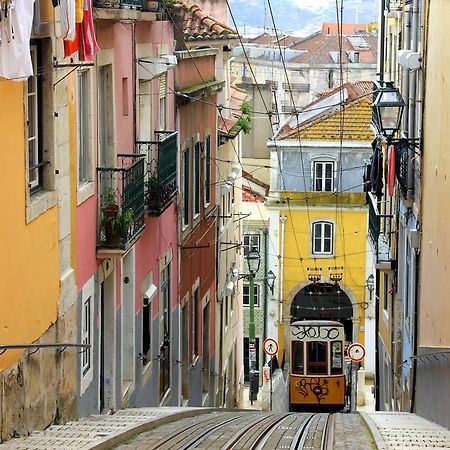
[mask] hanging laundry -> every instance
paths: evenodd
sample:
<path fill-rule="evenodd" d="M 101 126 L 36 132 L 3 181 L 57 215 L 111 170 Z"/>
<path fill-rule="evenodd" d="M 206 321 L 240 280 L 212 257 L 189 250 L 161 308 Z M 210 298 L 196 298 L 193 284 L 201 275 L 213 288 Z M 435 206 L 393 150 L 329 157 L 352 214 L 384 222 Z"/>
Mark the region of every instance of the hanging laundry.
<path fill-rule="evenodd" d="M 34 9 L 34 0 L 13 0 L 5 4 L 0 19 L 0 76 L 9 79 L 22 80 L 27 78 L 33 74 L 33 69 L 30 51 L 30 41 Z"/>
<path fill-rule="evenodd" d="M 60 0 L 61 18 L 61 26 L 62 38 L 72 41 L 75 39 L 75 15 L 76 17 L 75 10 L 75 0 Z"/>
<path fill-rule="evenodd" d="M 395 146 L 391 144 L 388 149 L 388 162 L 387 185 L 387 189 L 388 195 L 392 197 L 394 192 L 395 180 Z"/>
<path fill-rule="evenodd" d="M 83 22 L 84 8 L 84 0 L 75 0 L 75 21 L 77 24 Z"/>
<path fill-rule="evenodd" d="M 84 61 L 93 62 L 95 56 L 100 50 L 96 40 L 95 32 L 92 14 L 92 5 L 91 0 L 84 0 L 85 2 L 83 21 L 80 31 L 79 59 L 79 60 Z"/>
<path fill-rule="evenodd" d="M 73 40 L 64 40 L 64 57 L 68 57 L 72 56 L 75 52 L 79 51 L 79 45 L 81 28 L 82 24 L 80 23 L 76 23 L 75 28 L 76 26 L 75 33 L 75 39 Z"/>

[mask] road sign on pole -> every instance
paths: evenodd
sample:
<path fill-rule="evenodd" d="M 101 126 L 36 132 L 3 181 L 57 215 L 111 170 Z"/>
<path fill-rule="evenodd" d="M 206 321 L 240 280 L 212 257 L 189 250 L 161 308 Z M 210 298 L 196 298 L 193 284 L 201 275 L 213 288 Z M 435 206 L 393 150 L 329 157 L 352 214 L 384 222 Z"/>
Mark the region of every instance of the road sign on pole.
<path fill-rule="evenodd" d="M 359 362 L 363 360 L 365 356 L 366 352 L 365 348 L 362 344 L 358 343 L 353 343 L 348 347 L 347 354 L 350 359 L 354 362 Z"/>
<path fill-rule="evenodd" d="M 278 351 L 278 345 L 274 338 L 266 338 L 264 341 L 263 345 L 265 353 L 271 356 L 275 355 Z"/>

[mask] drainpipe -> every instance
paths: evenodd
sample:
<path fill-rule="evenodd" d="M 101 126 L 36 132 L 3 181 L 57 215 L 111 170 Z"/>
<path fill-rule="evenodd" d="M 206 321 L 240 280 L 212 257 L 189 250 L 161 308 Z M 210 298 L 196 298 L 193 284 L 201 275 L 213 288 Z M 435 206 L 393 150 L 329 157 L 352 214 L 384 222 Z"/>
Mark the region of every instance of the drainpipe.
<path fill-rule="evenodd" d="M 415 285 L 414 308 L 414 322 L 413 345 L 413 355 L 417 355 L 418 345 L 418 340 L 417 336 L 418 330 L 418 316 L 419 298 L 418 294 L 419 290 L 419 255 L 416 251 L 415 258 Z M 411 380 L 410 409 L 411 413 L 415 412 L 416 384 L 417 372 L 417 360 L 415 357 L 412 362 L 413 366 L 411 375 L 412 381 Z"/>
<path fill-rule="evenodd" d="M 378 63 L 379 73 L 379 79 L 382 83 L 384 80 L 384 71 L 385 47 L 384 49 L 385 43 L 385 18 L 386 0 L 381 0 L 380 13 L 380 29 L 378 46 L 379 50 L 379 59 Z"/>
<path fill-rule="evenodd" d="M 380 304 L 380 271 L 376 268 L 376 274 L 375 278 L 376 282 L 375 287 L 375 327 L 376 331 L 375 342 L 375 410 L 378 411 L 380 410 L 380 366 L 379 359 L 380 355 L 379 350 L 379 330 L 380 316 L 379 312 Z"/>
<path fill-rule="evenodd" d="M 283 313 L 283 306 L 284 284 L 284 250 L 285 228 L 285 223 L 288 217 L 283 215 L 284 216 L 280 216 L 281 228 L 281 247 L 280 252 L 279 277 L 278 308 L 278 319 L 279 341 L 280 339 L 280 330 L 283 338 L 283 350 L 284 348 L 284 336 Z"/>
<path fill-rule="evenodd" d="M 410 71 L 409 75 L 408 108 L 409 117 L 408 118 L 408 137 L 413 138 L 417 137 L 416 114 L 416 89 L 417 71 Z M 413 0 L 411 12 L 411 49 L 414 53 L 418 51 L 418 41 L 419 27 L 418 22 L 419 18 L 418 10 L 419 12 L 419 0 Z M 414 182 L 414 172 L 412 162 L 415 155 L 413 146 L 408 149 L 408 161 L 409 161 L 407 182 L 408 190 L 407 194 L 409 198 L 413 198 Z"/>
<path fill-rule="evenodd" d="M 268 285 L 267 281 L 268 265 L 268 228 L 263 229 L 264 251 L 264 309 L 263 332 L 263 338 L 266 339 L 267 337 L 267 331 L 268 309 Z"/>
<path fill-rule="evenodd" d="M 411 24 L 410 9 L 410 5 L 403 5 L 402 15 L 404 19 L 403 36 L 403 50 L 409 50 L 411 46 Z M 401 93 L 408 93 L 409 97 L 409 74 L 402 73 L 408 71 L 407 67 L 402 69 L 401 86 Z M 402 130 L 408 130 L 409 116 L 409 108 L 405 108 L 402 120 Z"/>

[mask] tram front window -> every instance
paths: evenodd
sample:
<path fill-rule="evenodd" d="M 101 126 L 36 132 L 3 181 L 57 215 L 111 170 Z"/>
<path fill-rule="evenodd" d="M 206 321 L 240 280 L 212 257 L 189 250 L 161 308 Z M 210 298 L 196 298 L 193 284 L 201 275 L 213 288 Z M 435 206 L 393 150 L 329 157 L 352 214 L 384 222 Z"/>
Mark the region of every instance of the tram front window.
<path fill-rule="evenodd" d="M 303 375 L 304 366 L 303 357 L 303 342 L 299 341 L 295 341 L 293 342 L 292 343 L 292 373 L 294 374 Z"/>
<path fill-rule="evenodd" d="M 324 375 L 328 374 L 327 344 L 327 342 L 307 342 L 307 375 Z"/>
<path fill-rule="evenodd" d="M 342 343 L 340 342 L 332 342 L 331 345 L 331 373 L 332 375 L 337 374 L 342 374 L 343 370 L 342 351 Z"/>

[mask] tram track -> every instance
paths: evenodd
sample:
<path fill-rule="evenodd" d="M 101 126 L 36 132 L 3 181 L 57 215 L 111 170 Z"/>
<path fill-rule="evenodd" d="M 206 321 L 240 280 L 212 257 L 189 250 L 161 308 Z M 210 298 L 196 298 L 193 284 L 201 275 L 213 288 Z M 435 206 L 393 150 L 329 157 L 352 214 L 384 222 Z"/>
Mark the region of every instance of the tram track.
<path fill-rule="evenodd" d="M 274 450 L 278 449 L 301 450 L 333 450 L 334 438 L 334 414 L 324 413 L 272 413 L 272 414 L 228 412 L 198 421 L 188 422 L 177 428 L 167 429 L 166 435 L 155 436 L 146 448 L 148 450 L 188 450 L 192 449 L 237 450 Z"/>

